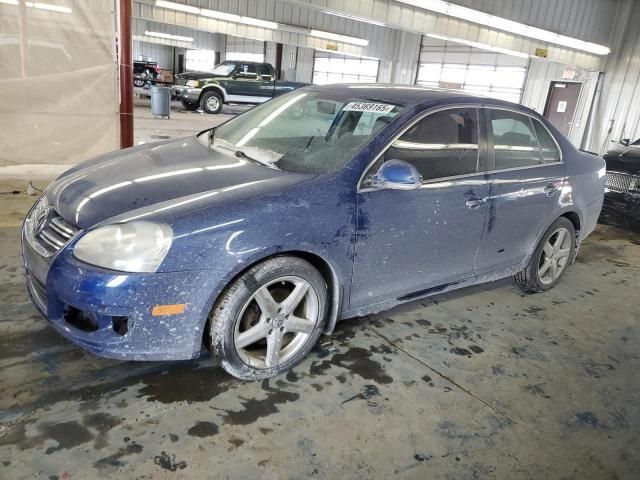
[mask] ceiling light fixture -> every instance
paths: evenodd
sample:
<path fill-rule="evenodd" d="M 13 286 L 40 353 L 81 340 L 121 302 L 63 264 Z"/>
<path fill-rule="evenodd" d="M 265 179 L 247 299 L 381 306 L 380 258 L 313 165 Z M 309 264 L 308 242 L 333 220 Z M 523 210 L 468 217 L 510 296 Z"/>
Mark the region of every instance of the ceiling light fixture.
<path fill-rule="evenodd" d="M 160 38 L 179 41 L 188 42 L 192 42 L 195 40 L 191 37 L 175 35 L 159 32 L 145 31 L 145 36 L 155 37 Z"/>
<path fill-rule="evenodd" d="M 56 12 L 61 13 L 72 14 L 72 9 L 68 7 L 64 6 L 45 3 L 39 2 L 32 2 L 28 1 L 23 4 L 27 7 Z M 9 5 L 18 6 L 19 4 L 18 0 L 0 0 L 0 3 Z"/>
<path fill-rule="evenodd" d="M 491 45 L 479 42 L 467 41 L 469 40 L 454 37 L 450 37 L 436 34 L 426 34 L 428 37 L 445 41 L 449 41 L 466 45 L 472 47 L 476 48 L 509 55 L 521 58 L 529 59 L 530 55 L 521 52 L 503 48 L 499 47 L 495 47 Z"/>
<path fill-rule="evenodd" d="M 325 10 L 324 9 L 323 13 L 348 19 L 356 21 L 363 22 L 379 26 L 386 26 L 386 24 L 382 22 L 362 17 L 356 16 L 335 11 Z"/>
<path fill-rule="evenodd" d="M 156 0 L 155 6 L 198 15 L 210 18 L 237 23 L 245 24 L 270 29 L 278 29 L 278 23 L 274 22 L 223 12 L 177 3 L 163 0 Z"/>
<path fill-rule="evenodd" d="M 496 29 L 573 49 L 584 51 L 598 55 L 606 55 L 610 53 L 610 49 L 605 46 L 558 34 L 547 30 L 541 29 L 469 8 L 457 5 L 441 0 L 397 0 L 402 3 L 450 16 Z"/>
<path fill-rule="evenodd" d="M 349 43 L 361 46 L 368 46 L 368 40 L 350 36 L 327 32 L 319 30 L 314 30 L 312 29 L 309 34 L 313 37 L 321 38 L 345 43 Z"/>

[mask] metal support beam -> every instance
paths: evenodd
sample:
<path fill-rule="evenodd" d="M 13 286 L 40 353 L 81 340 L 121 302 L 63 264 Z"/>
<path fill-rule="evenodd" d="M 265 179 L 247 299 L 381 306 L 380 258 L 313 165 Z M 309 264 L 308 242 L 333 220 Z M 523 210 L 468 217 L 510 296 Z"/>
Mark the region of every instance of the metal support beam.
<path fill-rule="evenodd" d="M 120 148 L 126 148 L 133 146 L 134 140 L 133 101 L 133 73 L 132 50 L 132 0 L 119 0 L 118 19 L 118 50 L 119 72 L 119 82 L 120 104 L 119 112 L 120 122 Z"/>

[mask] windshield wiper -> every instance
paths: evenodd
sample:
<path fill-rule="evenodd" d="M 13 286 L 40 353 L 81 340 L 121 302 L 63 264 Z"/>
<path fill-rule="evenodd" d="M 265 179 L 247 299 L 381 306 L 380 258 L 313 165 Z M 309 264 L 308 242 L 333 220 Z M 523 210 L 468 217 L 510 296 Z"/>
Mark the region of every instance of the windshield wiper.
<path fill-rule="evenodd" d="M 253 157 L 248 155 L 248 154 L 241 150 L 236 150 L 234 153 L 236 157 L 245 159 L 269 168 L 271 168 L 278 169 L 273 164 Z"/>
<path fill-rule="evenodd" d="M 208 136 L 209 148 L 212 149 L 213 149 L 214 139 L 215 133 L 215 128 L 212 128 L 209 133 Z"/>

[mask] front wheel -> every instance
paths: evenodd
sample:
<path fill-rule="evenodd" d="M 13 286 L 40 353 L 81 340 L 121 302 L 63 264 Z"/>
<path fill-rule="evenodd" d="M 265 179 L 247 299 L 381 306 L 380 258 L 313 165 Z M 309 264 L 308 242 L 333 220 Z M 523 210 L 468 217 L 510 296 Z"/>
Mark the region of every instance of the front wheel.
<path fill-rule="evenodd" d="M 207 91 L 202 95 L 201 102 L 201 107 L 203 111 L 209 114 L 219 114 L 223 107 L 223 102 L 222 98 L 218 92 L 212 91 Z"/>
<path fill-rule="evenodd" d="M 573 258 L 576 244 L 576 233 L 572 222 L 564 217 L 559 217 L 551 226 L 542 238 L 525 269 L 514 277 L 519 287 L 526 292 L 533 293 L 545 291 L 556 285 Z"/>
<path fill-rule="evenodd" d="M 327 286 L 322 276 L 311 264 L 301 258 L 284 256 L 270 259 L 249 269 L 226 289 L 216 303 L 210 316 L 209 327 L 210 350 L 214 356 L 219 358 L 224 369 L 233 376 L 247 380 L 255 380 L 273 377 L 295 366 L 308 354 L 321 334 L 327 311 Z"/>

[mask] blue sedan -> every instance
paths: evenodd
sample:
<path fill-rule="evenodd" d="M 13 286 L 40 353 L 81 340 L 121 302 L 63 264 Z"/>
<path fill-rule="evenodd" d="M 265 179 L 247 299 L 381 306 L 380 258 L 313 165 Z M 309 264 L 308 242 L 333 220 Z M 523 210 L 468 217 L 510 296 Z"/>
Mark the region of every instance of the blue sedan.
<path fill-rule="evenodd" d="M 509 276 L 528 293 L 553 288 L 574 259 L 581 241 L 594 230 L 603 201 L 605 173 L 604 160 L 577 150 L 549 122 L 530 109 L 502 101 L 425 88 L 374 84 L 307 87 L 275 99 L 201 134 L 112 152 L 74 167 L 50 185 L 28 214 L 23 227 L 23 253 L 29 292 L 35 305 L 57 331 L 85 349 L 105 357 L 138 360 L 188 359 L 199 356 L 203 343 L 231 375 L 246 379 L 268 378 L 291 368 L 306 356 L 322 333 L 332 333 L 337 320 L 387 309 L 403 302 Z"/>

